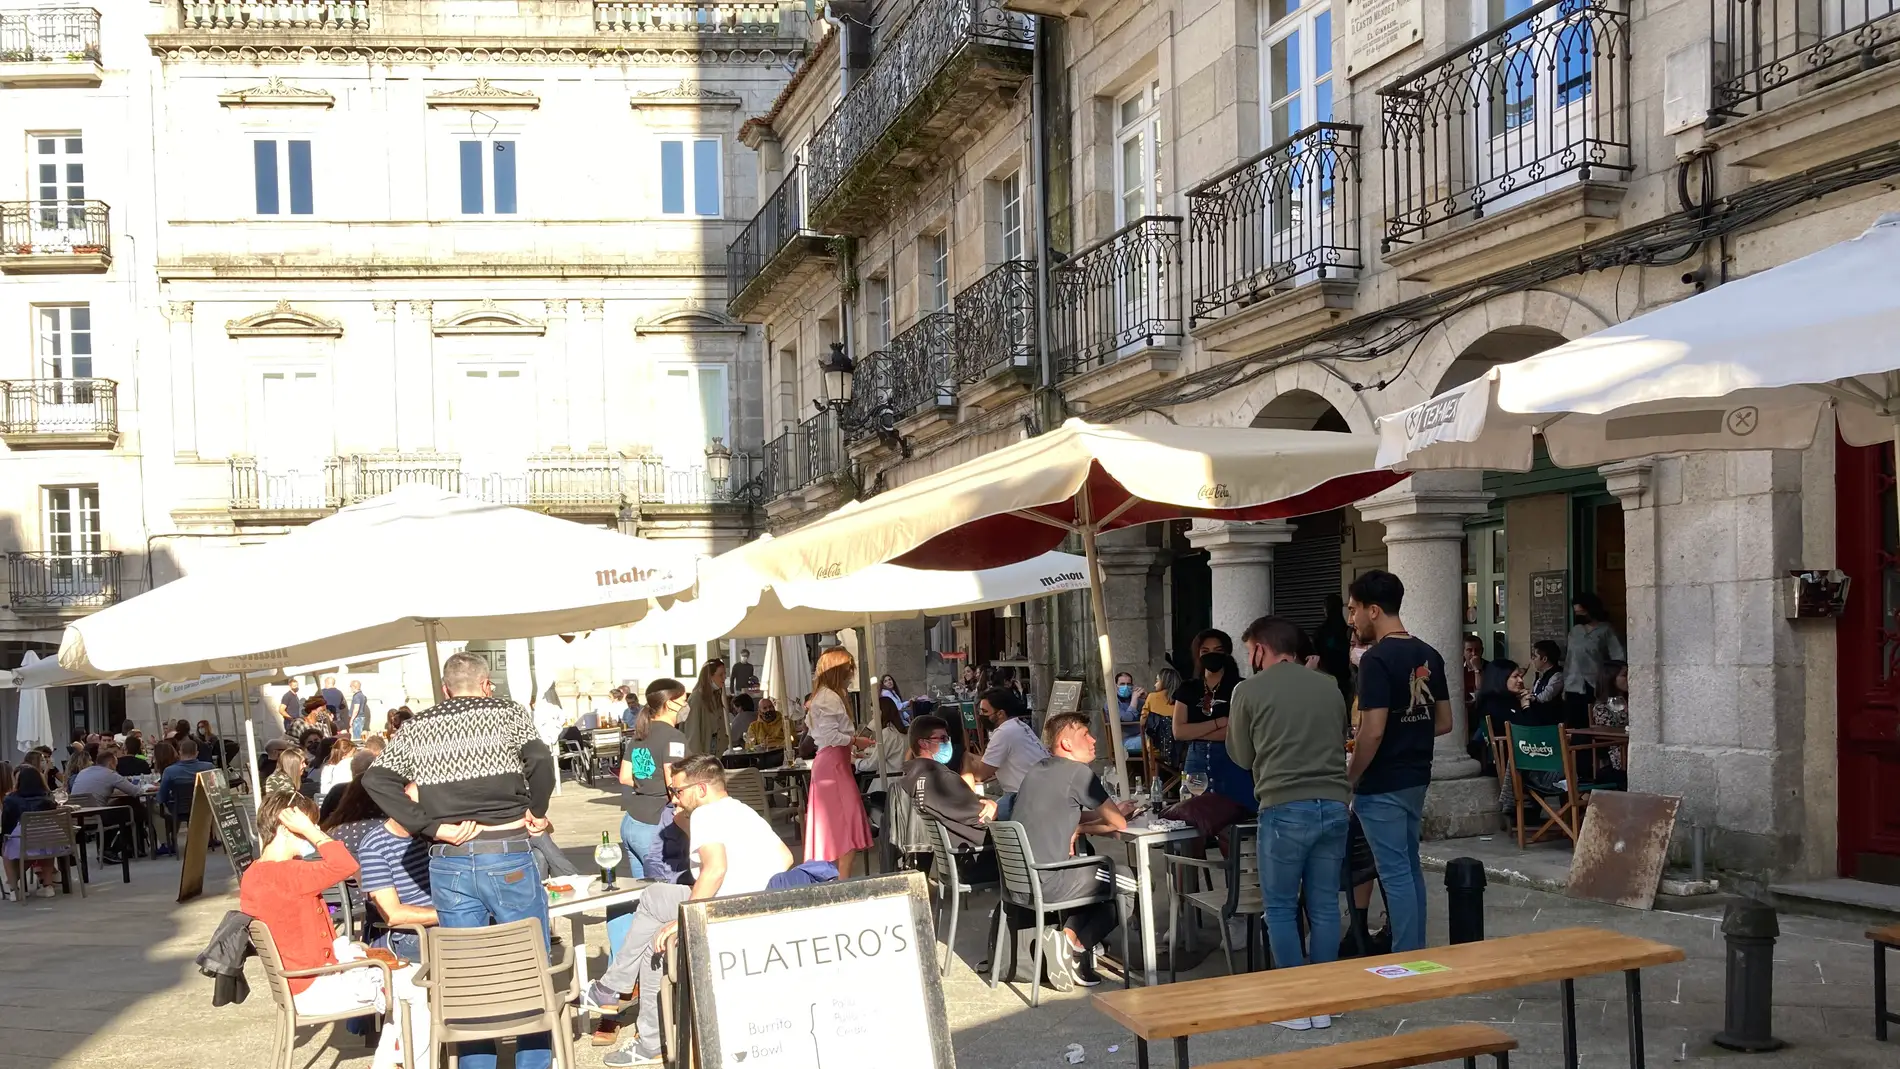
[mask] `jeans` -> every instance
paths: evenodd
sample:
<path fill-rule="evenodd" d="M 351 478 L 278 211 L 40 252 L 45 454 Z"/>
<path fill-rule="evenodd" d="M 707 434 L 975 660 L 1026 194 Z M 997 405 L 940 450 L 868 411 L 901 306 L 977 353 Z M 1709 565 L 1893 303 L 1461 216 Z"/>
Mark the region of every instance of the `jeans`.
<path fill-rule="evenodd" d="M 692 888 L 676 884 L 656 884 L 648 887 L 642 894 L 626 939 L 614 955 L 608 968 L 598 982 L 610 990 L 624 993 L 638 988 L 637 1038 L 633 1050 L 643 1057 L 656 1058 L 662 1053 L 659 1013 L 663 986 L 666 982 L 663 962 L 655 964 L 652 942 L 666 923 L 677 921 L 681 904 L 690 899 Z"/>
<path fill-rule="evenodd" d="M 545 937 L 549 930 L 546 895 L 541 883 L 532 850 L 523 849 L 517 852 L 466 856 L 431 856 L 429 873 L 433 900 L 441 925 L 446 928 L 482 927 L 531 917 L 540 921 Z M 514 1064 L 519 1069 L 550 1069 L 552 1062 L 552 1034 L 545 1032 L 519 1036 Z M 492 1040 L 459 1044 L 457 1052 L 461 1069 L 496 1069 L 496 1049 Z"/>
<path fill-rule="evenodd" d="M 1259 813 L 1259 869 L 1269 944 L 1275 968 L 1295 967 L 1310 962 L 1302 949 L 1297 918 L 1300 891 L 1304 885 L 1312 964 L 1336 961 L 1340 937 L 1340 878 L 1347 852 L 1349 817 L 1345 803 L 1310 798 L 1262 808 Z"/>
<path fill-rule="evenodd" d="M 367 717 L 359 717 L 352 722 L 352 733 L 357 740 L 361 740 L 367 736 L 369 728 L 369 721 Z"/>
<path fill-rule="evenodd" d="M 997 796 L 995 813 L 991 820 L 998 822 L 1010 820 L 1013 812 L 1013 807 L 1016 796 L 1015 791 Z"/>
<path fill-rule="evenodd" d="M 623 845 L 628 875 L 637 880 L 647 876 L 643 858 L 656 844 L 661 828 L 656 824 L 646 824 L 635 820 L 628 814 L 623 814 L 620 830 L 620 838 Z M 606 927 L 610 953 L 620 948 L 633 921 L 633 909 L 609 907 Z"/>
<path fill-rule="evenodd" d="M 1426 889 L 1419 856 L 1421 816 L 1427 784 L 1386 793 L 1356 795 L 1354 806 L 1374 856 L 1391 923 L 1393 953 L 1417 950 L 1426 947 Z"/>

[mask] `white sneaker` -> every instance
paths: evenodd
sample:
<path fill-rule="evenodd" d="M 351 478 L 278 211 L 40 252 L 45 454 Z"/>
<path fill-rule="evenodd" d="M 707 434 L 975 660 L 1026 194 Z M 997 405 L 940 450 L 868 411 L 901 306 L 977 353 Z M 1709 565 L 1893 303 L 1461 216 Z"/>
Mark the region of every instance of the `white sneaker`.
<path fill-rule="evenodd" d="M 1311 1019 L 1311 1024 L 1314 1029 L 1325 1029 L 1330 1028 L 1333 1018 L 1329 1015 L 1314 1015 Z"/>
<path fill-rule="evenodd" d="M 1274 1022 L 1278 1026 L 1296 1031 L 1303 1031 L 1312 1029 L 1315 1023 L 1313 1018 L 1307 1017 L 1297 1018 Z M 1328 1018 L 1328 1026 L 1331 1020 Z"/>
<path fill-rule="evenodd" d="M 53 898 L 58 897 L 59 891 L 53 887 L 47 886 L 43 886 L 34 891 L 35 896 L 41 898 Z"/>

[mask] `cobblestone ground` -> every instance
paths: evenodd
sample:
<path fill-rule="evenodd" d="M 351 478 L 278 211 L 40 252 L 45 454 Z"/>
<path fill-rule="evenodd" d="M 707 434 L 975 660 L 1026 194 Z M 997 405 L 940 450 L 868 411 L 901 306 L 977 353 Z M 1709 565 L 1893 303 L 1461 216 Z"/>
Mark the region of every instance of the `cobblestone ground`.
<path fill-rule="evenodd" d="M 261 988 L 243 1005 L 213 1009 L 210 982 L 197 974 L 191 962 L 236 894 L 221 854 L 212 856 L 205 896 L 176 905 L 177 862 L 135 861 L 131 885 L 98 876 L 89 896 L 0 904 L 0 1068 L 248 1069 L 269 1059 L 272 1010 Z M 1751 1056 L 1722 1053 L 1707 1040 L 1723 1023 L 1724 955 L 1717 913 L 1643 913 L 1589 904 L 1526 888 L 1498 887 L 1487 898 L 1487 933 L 1500 935 L 1582 924 L 1613 928 L 1682 946 L 1689 960 L 1644 974 L 1649 1066 L 1745 1064 L 1762 1069 L 1900 1067 L 1900 1041 L 1882 1046 L 1871 1038 L 1871 956 L 1858 924 L 1785 915 L 1775 969 L 1775 1033 L 1791 1045 L 1781 1053 Z M 945 985 L 959 1065 L 967 1069 L 1061 1065 L 1064 1047 L 1079 1042 L 1092 1066 L 1133 1066 L 1132 1039 L 1095 1011 L 1084 993 L 1045 996 L 1038 1010 L 1007 985 L 992 991 L 968 966 L 985 956 L 986 905 L 980 901 L 966 915 L 958 961 Z M 1194 1063 L 1461 1021 L 1491 1022 L 1518 1037 L 1523 1049 L 1514 1066 L 1557 1066 L 1562 1045 L 1553 985 L 1351 1015 L 1326 1032 L 1293 1033 L 1269 1026 L 1207 1036 L 1194 1042 Z M 1621 978 L 1608 977 L 1578 983 L 1582 1059 L 1585 1066 L 1628 1065 Z M 570 783 L 554 807 L 558 838 L 578 849 L 618 825 L 615 797 Z M 355 1036 L 328 1027 L 306 1031 L 295 1063 L 300 1067 L 368 1066 L 370 1053 Z M 1442 891 L 1433 889 L 1434 941 L 1444 940 Z M 580 1065 L 598 1066 L 601 1052 L 581 1042 Z M 1191 975 L 1221 971 L 1218 953 Z M 600 947 L 605 929 L 592 924 L 589 939 Z"/>

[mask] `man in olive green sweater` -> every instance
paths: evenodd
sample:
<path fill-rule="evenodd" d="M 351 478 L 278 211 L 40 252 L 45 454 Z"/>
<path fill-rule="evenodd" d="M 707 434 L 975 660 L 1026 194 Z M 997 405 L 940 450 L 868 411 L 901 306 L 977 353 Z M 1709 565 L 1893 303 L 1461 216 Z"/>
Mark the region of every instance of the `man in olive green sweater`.
<path fill-rule="evenodd" d="M 1276 968 L 1306 964 L 1297 923 L 1297 904 L 1304 883 L 1312 962 L 1335 961 L 1340 938 L 1339 901 L 1341 873 L 1347 851 L 1349 790 L 1345 747 L 1349 716 L 1335 679 L 1298 663 L 1299 628 L 1283 618 L 1268 616 L 1255 621 L 1242 635 L 1255 674 L 1232 691 L 1226 746 L 1234 761 L 1252 771 L 1259 810 L 1259 864 L 1268 936 Z M 1331 1025 L 1327 1016 L 1278 1023 L 1297 1030 Z"/>

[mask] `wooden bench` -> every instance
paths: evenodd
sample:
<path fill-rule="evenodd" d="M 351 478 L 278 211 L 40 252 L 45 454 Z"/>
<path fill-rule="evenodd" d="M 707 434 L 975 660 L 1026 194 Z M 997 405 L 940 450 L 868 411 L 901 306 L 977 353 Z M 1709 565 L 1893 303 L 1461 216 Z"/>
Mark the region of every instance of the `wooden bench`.
<path fill-rule="evenodd" d="M 1888 1040 L 1888 1023 L 1900 1023 L 1900 1015 L 1888 1011 L 1885 952 L 1890 947 L 1900 948 L 1900 923 L 1891 925 L 1867 930 L 1866 935 L 1873 944 L 1874 962 L 1874 992 L 1875 1036 L 1878 1041 Z"/>
<path fill-rule="evenodd" d="M 1517 1048 L 1516 1039 L 1491 1027 L 1474 1024 L 1463 1024 L 1380 1037 L 1368 1040 L 1314 1047 L 1217 1063 L 1203 1069 L 1401 1069 L 1462 1058 L 1469 1069 L 1475 1069 L 1478 1056 L 1493 1055 L 1498 1069 L 1508 1069 L 1508 1052 Z"/>

